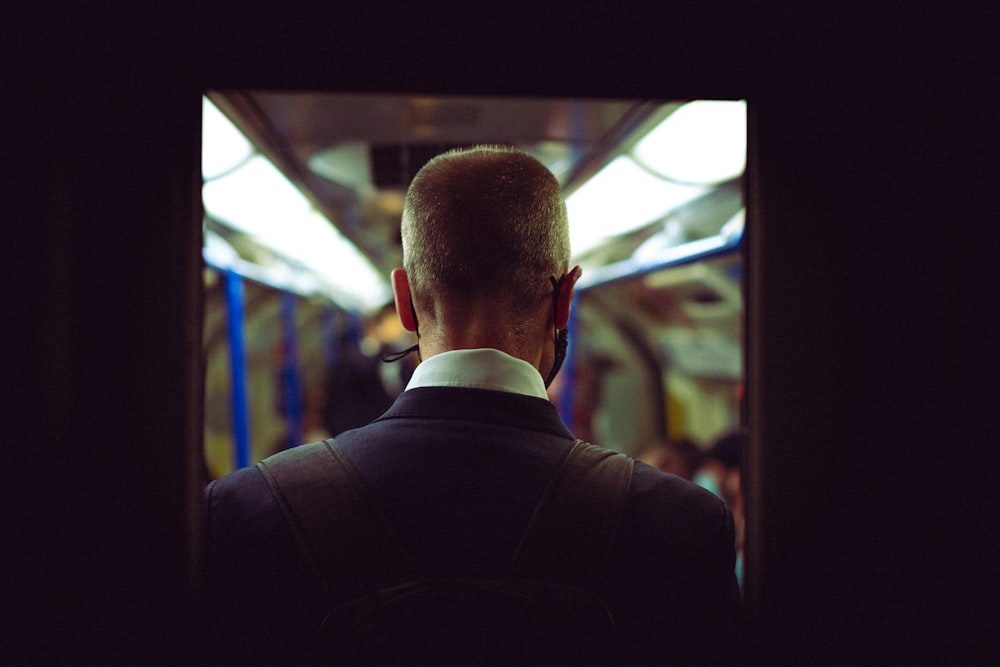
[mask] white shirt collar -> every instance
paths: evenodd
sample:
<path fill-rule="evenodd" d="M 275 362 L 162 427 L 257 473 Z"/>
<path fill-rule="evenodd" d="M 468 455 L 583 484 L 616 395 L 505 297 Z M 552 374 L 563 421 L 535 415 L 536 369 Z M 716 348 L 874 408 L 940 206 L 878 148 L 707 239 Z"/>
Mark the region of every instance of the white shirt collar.
<path fill-rule="evenodd" d="M 495 349 L 484 348 L 467 350 L 453 350 L 437 354 L 421 362 L 415 370 L 407 386 L 407 390 L 419 387 L 440 386 L 478 388 L 522 394 L 548 399 L 544 384 L 538 370 L 528 363 Z"/>

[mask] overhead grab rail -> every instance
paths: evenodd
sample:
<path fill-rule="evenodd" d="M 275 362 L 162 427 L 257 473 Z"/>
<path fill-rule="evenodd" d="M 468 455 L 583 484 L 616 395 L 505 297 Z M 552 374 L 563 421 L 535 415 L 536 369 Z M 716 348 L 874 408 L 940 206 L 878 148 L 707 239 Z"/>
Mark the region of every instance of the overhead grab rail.
<path fill-rule="evenodd" d="M 632 258 L 604 266 L 589 268 L 579 280 L 576 287 L 576 292 L 583 292 L 596 287 L 626 280 L 676 266 L 694 263 L 729 254 L 739 250 L 742 242 L 743 232 L 742 228 L 730 235 L 720 234 L 692 241 L 664 250 L 661 255 L 651 260 L 639 260 Z"/>

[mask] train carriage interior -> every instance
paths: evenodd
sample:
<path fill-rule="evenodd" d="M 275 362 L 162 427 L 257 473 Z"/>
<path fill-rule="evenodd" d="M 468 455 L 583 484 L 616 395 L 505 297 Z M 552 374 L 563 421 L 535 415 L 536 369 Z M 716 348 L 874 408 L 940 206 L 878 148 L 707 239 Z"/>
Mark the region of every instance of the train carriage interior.
<path fill-rule="evenodd" d="M 576 436 L 615 450 L 708 487 L 728 503 L 737 522 L 737 576 L 742 586 L 744 529 L 740 452 L 723 457 L 715 447 L 743 428 L 743 265 L 747 115 L 743 100 L 602 100 L 484 97 L 211 92 L 203 99 L 203 204 L 205 213 L 204 478 L 213 479 L 286 448 L 329 437 L 376 418 L 403 387 L 413 363 L 381 364 L 383 354 L 415 343 L 394 316 L 387 276 L 402 260 L 400 221 L 408 181 L 430 157 L 453 147 L 483 144 L 515 145 L 540 159 L 563 185 L 569 215 L 572 261 L 585 269 L 577 291 L 567 361 L 548 394 Z"/>
<path fill-rule="evenodd" d="M 204 439 L 206 476 L 212 479 L 286 447 L 332 435 L 344 413 L 357 413 L 362 396 L 331 393 L 332 375 L 358 372 L 342 362 L 358 354 L 392 397 L 404 386 L 399 367 L 377 363 L 377 352 L 412 344 L 392 313 L 387 276 L 403 260 L 399 228 L 403 196 L 410 179 L 430 157 L 453 147 L 483 143 L 517 146 L 543 161 L 564 187 L 570 219 L 573 260 L 584 268 L 571 325 L 571 353 L 549 395 L 578 436 L 656 464 L 669 443 L 688 442 L 707 454 L 717 440 L 743 426 L 743 228 L 745 220 L 746 102 L 739 100 L 686 100 L 676 101 L 211 91 L 203 99 L 203 150 L 206 310 L 203 341 L 206 362 Z"/>

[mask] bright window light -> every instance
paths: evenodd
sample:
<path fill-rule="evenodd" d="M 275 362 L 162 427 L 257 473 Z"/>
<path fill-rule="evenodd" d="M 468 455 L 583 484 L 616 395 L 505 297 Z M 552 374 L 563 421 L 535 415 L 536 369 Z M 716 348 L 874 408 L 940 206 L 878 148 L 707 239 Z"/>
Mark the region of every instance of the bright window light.
<path fill-rule="evenodd" d="M 253 147 L 243 134 L 207 99 L 203 97 L 203 110 L 202 169 L 204 180 L 210 180 L 216 178 L 235 168 L 248 159 L 253 152 Z"/>
<path fill-rule="evenodd" d="M 746 101 L 720 101 L 698 100 L 681 106 L 641 140 L 632 152 L 633 157 L 641 164 L 666 178 L 680 183 L 713 184 L 736 178 L 744 172 L 746 161 L 747 134 Z"/>
<path fill-rule="evenodd" d="M 582 254 L 602 244 L 610 238 L 632 231 L 661 218 L 669 212 L 705 193 L 707 188 L 700 186 L 682 185 L 665 181 L 649 173 L 627 157 L 621 156 L 611 162 L 566 199 L 569 218 L 571 247 L 574 255 Z"/>

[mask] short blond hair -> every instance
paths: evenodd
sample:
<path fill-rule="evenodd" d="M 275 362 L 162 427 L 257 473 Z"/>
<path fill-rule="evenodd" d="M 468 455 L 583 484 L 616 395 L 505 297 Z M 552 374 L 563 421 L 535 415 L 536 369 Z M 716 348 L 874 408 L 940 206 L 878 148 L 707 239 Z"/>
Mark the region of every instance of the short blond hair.
<path fill-rule="evenodd" d="M 414 300 L 424 308 L 434 296 L 452 302 L 490 297 L 507 303 L 514 314 L 526 314 L 542 296 L 552 292 L 549 276 L 561 277 L 567 269 L 570 255 L 567 211 L 558 181 L 540 161 L 520 150 L 496 145 L 453 150 L 433 158 L 417 173 L 407 192 L 402 221 L 404 263 Z"/>

